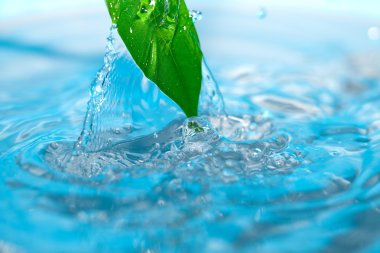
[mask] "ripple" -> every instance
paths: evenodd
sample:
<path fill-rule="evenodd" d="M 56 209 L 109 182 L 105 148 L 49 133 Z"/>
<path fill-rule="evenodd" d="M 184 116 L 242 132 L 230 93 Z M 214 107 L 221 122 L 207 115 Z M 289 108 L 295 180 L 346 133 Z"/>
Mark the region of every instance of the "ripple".
<path fill-rule="evenodd" d="M 222 110 L 223 101 L 219 100 L 214 86 L 204 92 L 205 97 L 212 97 L 202 107 L 205 116 L 187 120 L 148 81 L 137 78 L 132 86 L 124 85 L 137 70 L 121 75 L 117 72 L 110 76 L 121 85 L 125 100 L 115 101 L 114 90 L 105 97 L 110 101 L 108 109 L 125 109 L 126 100 L 134 101 L 139 114 L 132 114 L 126 110 L 120 110 L 101 121 L 95 120 L 101 137 L 95 140 L 104 144 L 88 150 L 74 149 L 85 109 L 84 95 L 87 90 L 78 87 L 90 77 L 80 71 L 80 77 L 61 82 L 50 82 L 51 90 L 35 88 L 32 93 L 48 95 L 42 98 L 29 100 L 30 83 L 5 87 L 5 93 L 0 95 L 10 105 L 0 104 L 0 194 L 5 197 L 0 202 L 0 251 L 17 252 L 21 251 L 44 252 L 59 248 L 63 252 L 254 252 L 273 252 L 279 249 L 298 252 L 303 241 L 301 250 L 315 252 L 343 252 L 352 251 L 377 252 L 379 232 L 380 179 L 379 88 L 378 53 L 370 52 L 334 60 L 335 53 L 317 63 L 309 58 L 298 66 L 286 66 L 279 60 L 270 59 L 270 66 L 259 60 L 255 64 L 240 66 L 231 63 L 217 75 L 225 95 L 226 113 Z M 119 55 L 117 67 L 128 67 L 131 63 Z M 214 78 L 204 65 L 207 84 L 212 84 Z M 137 97 L 128 96 L 130 89 L 137 91 L 141 84 L 143 88 Z M 214 103 L 218 105 L 209 109 L 214 113 L 205 113 Z M 132 126 L 132 118 L 140 123 Z M 152 100 L 153 110 L 147 111 Z M 152 127 L 158 122 L 161 127 Z M 139 118 L 146 111 L 146 117 Z"/>
<path fill-rule="evenodd" d="M 296 116 L 301 116 L 305 115 L 318 116 L 322 115 L 322 111 L 317 107 L 313 105 L 293 99 L 276 96 L 268 95 L 261 96 L 255 96 L 252 98 L 253 102 L 258 104 L 263 107 L 276 113 L 282 113 L 287 115 Z"/>

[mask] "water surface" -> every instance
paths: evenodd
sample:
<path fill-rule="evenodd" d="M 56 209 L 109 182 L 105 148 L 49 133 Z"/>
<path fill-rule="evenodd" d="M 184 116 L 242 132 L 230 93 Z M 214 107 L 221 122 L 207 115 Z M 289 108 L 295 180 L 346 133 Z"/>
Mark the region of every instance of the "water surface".
<path fill-rule="evenodd" d="M 378 252 L 380 246 L 376 239 L 380 234 L 379 178 L 380 160 L 380 62 L 380 42 L 368 37 L 368 28 L 380 25 L 379 18 L 361 14 L 308 11 L 266 6 L 267 15 L 264 19 L 256 17 L 262 6 L 249 5 L 245 10 L 224 4 L 212 9 L 204 3 L 204 18 L 199 24 L 200 34 L 209 65 L 224 97 L 225 115 L 210 72 L 204 67 L 205 86 L 201 107 L 203 117 L 186 120 L 180 110 L 143 76 L 130 59 L 120 43 L 109 44 L 108 62 L 92 84 L 92 96 L 101 107 L 88 107 L 95 112 L 90 125 L 82 129 L 88 101 L 88 87 L 102 64 L 108 29 L 107 19 L 99 20 L 99 11 L 71 13 L 71 23 L 60 17 L 45 17 L 49 22 L 38 20 L 18 24 L 19 29 L 2 29 L 0 48 L 4 53 L 1 61 L 0 126 L 0 212 L 0 252 L 50 252 L 58 249 L 62 252 L 289 252 Z M 99 31 L 78 33 L 75 26 L 90 27 L 98 23 Z M 57 26 L 63 28 L 57 36 L 48 36 Z M 201 131 L 189 126 L 193 121 L 202 127 Z M 101 89 L 95 87 L 108 81 Z"/>

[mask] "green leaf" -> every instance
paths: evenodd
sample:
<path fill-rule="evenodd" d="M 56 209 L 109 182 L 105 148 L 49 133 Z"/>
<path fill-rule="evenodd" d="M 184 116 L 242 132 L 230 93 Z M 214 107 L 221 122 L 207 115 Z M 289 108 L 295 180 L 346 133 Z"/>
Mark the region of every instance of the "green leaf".
<path fill-rule="evenodd" d="M 203 57 L 197 32 L 184 0 L 106 0 L 107 4 L 113 23 L 117 25 L 119 33 L 134 60 L 143 72 L 145 76 L 155 83 L 164 93 L 178 104 L 188 117 L 197 116 L 198 106 L 202 80 L 202 57 Z"/>

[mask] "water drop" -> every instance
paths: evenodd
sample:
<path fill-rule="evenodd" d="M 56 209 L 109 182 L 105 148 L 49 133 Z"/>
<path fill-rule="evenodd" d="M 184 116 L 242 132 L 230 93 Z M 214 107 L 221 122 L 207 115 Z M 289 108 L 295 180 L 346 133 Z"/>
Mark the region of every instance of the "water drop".
<path fill-rule="evenodd" d="M 380 38 L 380 31 L 379 27 L 373 26 L 369 28 L 368 31 L 368 36 L 370 40 L 379 40 Z"/>
<path fill-rule="evenodd" d="M 121 133 L 121 129 L 119 128 L 115 128 L 117 129 L 113 129 L 113 132 L 118 135 L 122 134 Z"/>
<path fill-rule="evenodd" d="M 261 20 L 266 18 L 267 16 L 267 12 L 266 8 L 262 7 L 260 7 L 257 12 L 257 15 L 258 19 L 262 19 Z"/>
<path fill-rule="evenodd" d="M 257 148 L 256 148 L 252 150 L 251 153 L 250 152 L 252 158 L 255 159 L 260 158 L 261 154 L 262 156 L 263 151 L 261 149 Z"/>
<path fill-rule="evenodd" d="M 102 87 L 99 85 L 98 84 L 95 88 L 95 92 L 97 93 L 101 93 L 102 91 Z"/>
<path fill-rule="evenodd" d="M 194 24 L 195 23 L 203 19 L 203 16 L 201 11 L 193 10 L 191 11 L 190 12 L 190 16 L 193 20 Z"/>
<path fill-rule="evenodd" d="M 54 142 L 50 144 L 50 147 L 55 150 L 57 150 L 59 146 L 60 145 L 56 142 Z"/>

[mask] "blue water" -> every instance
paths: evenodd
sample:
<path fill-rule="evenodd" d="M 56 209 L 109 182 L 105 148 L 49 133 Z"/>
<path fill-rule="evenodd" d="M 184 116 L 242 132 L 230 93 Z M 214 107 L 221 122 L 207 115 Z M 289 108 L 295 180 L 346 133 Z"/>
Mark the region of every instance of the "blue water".
<path fill-rule="evenodd" d="M 19 29 L 3 30 L 0 45 L 2 52 L 0 80 L 0 252 L 309 252 L 378 252 L 380 248 L 380 158 L 380 41 L 369 38 L 367 32 L 369 28 L 380 24 L 377 17 L 359 15 L 298 11 L 293 9 L 265 7 L 265 17 L 258 14 L 264 6 L 237 10 L 229 6 L 210 9 L 205 3 L 203 19 L 198 26 L 208 64 L 203 64 L 204 78 L 200 109 L 202 117 L 186 119 L 180 109 L 146 79 L 135 65 L 116 34 L 107 37 L 107 21 L 99 20 L 99 12 L 72 14 L 72 23 L 53 16 L 47 17 L 48 22 L 33 20 L 18 25 Z M 97 23 L 103 30 L 76 34 L 78 23 L 86 27 Z M 65 23 L 59 34 L 51 38 L 51 32 L 60 23 Z M 106 55 L 103 60 L 104 51 L 96 49 L 96 43 L 107 44 Z M 201 127 L 201 131 L 188 126 L 195 123 Z M 45 43 L 38 43 L 38 36 L 45 38 Z M 30 26 L 40 28 L 30 32 Z"/>

